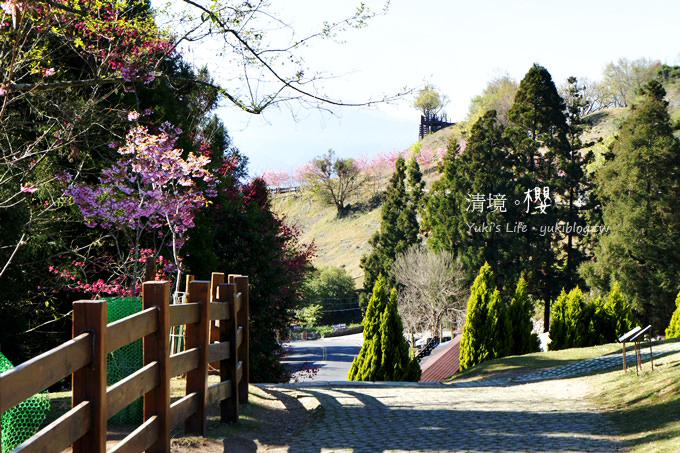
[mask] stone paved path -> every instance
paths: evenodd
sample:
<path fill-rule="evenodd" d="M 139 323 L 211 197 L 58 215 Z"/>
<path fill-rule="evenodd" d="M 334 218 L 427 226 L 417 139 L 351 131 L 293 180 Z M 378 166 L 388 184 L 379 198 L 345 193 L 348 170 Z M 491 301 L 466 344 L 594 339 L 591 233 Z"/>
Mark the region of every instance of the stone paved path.
<path fill-rule="evenodd" d="M 573 364 L 510 379 L 501 379 L 452 384 L 336 383 L 309 383 L 268 388 L 293 405 L 300 404 L 300 398 L 315 397 L 321 404 L 322 408 L 307 427 L 284 442 L 288 445 L 268 450 L 307 453 L 354 452 L 453 452 L 457 451 L 486 452 L 613 452 L 623 449 L 616 437 L 617 431 L 605 417 L 582 403 L 587 388 L 582 381 L 563 378 L 621 367 L 621 354 Z M 671 343 L 654 349 L 654 357 L 680 351 L 680 343 Z M 628 364 L 636 364 L 631 353 Z"/>

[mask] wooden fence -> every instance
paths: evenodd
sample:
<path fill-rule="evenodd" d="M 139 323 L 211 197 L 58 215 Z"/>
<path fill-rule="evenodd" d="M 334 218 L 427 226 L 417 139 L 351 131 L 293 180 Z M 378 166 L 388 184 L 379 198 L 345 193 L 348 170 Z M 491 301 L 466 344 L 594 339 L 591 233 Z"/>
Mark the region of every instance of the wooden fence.
<path fill-rule="evenodd" d="M 59 452 L 72 445 L 74 453 L 98 453 L 106 451 L 107 419 L 139 398 L 144 396 L 144 422 L 110 451 L 115 452 L 170 452 L 170 428 L 184 424 L 185 432 L 204 435 L 206 430 L 206 405 L 220 402 L 222 422 L 238 421 L 238 406 L 248 402 L 248 331 L 249 299 L 248 276 L 230 275 L 226 284 L 224 274 L 214 273 L 211 281 L 192 281 L 188 283 L 186 304 L 170 304 L 170 282 L 147 282 L 143 284 L 143 311 L 107 325 L 107 301 L 78 301 L 73 303 L 73 339 L 0 375 L 0 414 L 70 375 L 73 383 L 72 409 L 16 448 L 14 452 Z M 111 386 L 106 386 L 106 356 L 110 353 L 143 337 L 143 368 Z M 170 356 L 169 337 L 171 326 L 186 325 L 186 350 Z M 186 396 L 170 404 L 170 378 L 186 374 Z M 220 383 L 208 387 L 208 366 L 209 362 L 220 362 Z M 210 343 L 213 320 L 219 320 L 219 342 Z"/>

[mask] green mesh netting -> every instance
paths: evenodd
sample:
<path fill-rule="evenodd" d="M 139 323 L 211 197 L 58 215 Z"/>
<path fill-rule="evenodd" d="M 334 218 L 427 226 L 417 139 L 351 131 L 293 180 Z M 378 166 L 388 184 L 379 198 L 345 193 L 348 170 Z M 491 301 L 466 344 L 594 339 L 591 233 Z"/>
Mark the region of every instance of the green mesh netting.
<path fill-rule="evenodd" d="M 43 392 L 34 396 L 12 408 L 1 415 L 2 420 L 2 435 L 1 439 L 2 451 L 6 452 L 15 448 L 35 434 L 45 419 L 50 406 L 49 398 L 47 392 Z M 14 367 L 10 361 L 0 352 L 0 374 Z"/>
<path fill-rule="evenodd" d="M 141 339 L 115 350 L 107 356 L 107 387 L 112 385 L 140 369 L 143 365 L 143 356 L 142 341 Z M 108 305 L 108 323 L 114 322 L 142 310 L 142 298 L 130 297 L 106 298 Z M 141 398 L 132 403 L 109 419 L 109 423 L 116 426 L 131 425 L 137 425 L 143 423 L 143 399 Z"/>

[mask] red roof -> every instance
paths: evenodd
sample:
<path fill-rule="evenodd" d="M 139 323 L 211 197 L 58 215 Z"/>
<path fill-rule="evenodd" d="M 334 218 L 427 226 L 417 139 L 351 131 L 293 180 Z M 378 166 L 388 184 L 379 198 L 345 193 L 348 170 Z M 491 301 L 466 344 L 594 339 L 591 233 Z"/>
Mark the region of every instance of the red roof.
<path fill-rule="evenodd" d="M 441 345 L 434 350 L 435 354 L 425 361 L 421 366 L 422 372 L 420 382 L 439 382 L 451 376 L 460 370 L 460 341 L 463 335 L 456 335 L 453 340 L 445 344 Z"/>

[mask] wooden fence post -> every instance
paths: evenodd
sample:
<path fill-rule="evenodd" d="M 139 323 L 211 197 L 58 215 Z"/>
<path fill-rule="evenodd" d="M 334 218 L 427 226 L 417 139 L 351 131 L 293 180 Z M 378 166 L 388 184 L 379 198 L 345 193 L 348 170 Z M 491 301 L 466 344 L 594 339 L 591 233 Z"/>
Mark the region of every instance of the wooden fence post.
<path fill-rule="evenodd" d="M 225 273 L 220 273 L 214 272 L 211 276 L 211 281 L 210 292 L 211 290 L 210 302 L 216 302 L 218 295 L 218 287 L 225 283 Z M 219 328 L 221 321 L 219 320 L 211 321 L 210 330 L 210 343 L 220 341 L 220 333 Z M 209 365 L 214 368 L 219 369 L 220 362 L 210 363 Z"/>
<path fill-rule="evenodd" d="M 185 421 L 185 432 L 202 435 L 206 434 L 206 413 L 208 370 L 208 351 L 210 332 L 210 317 L 209 313 L 210 299 L 210 282 L 193 280 L 190 284 L 187 297 L 189 303 L 197 302 L 201 304 L 199 324 L 187 324 L 186 329 L 186 349 L 199 348 L 198 368 L 188 371 L 186 381 L 186 394 L 197 393 L 199 402 L 197 411 Z"/>
<path fill-rule="evenodd" d="M 73 319 L 72 330 L 73 338 L 88 331 L 92 337 L 92 359 L 91 363 L 72 374 L 72 408 L 84 401 L 89 401 L 91 405 L 92 422 L 90 430 L 82 437 L 73 444 L 73 453 L 102 453 L 106 452 L 107 419 L 106 396 L 106 382 L 107 368 L 106 363 L 107 303 L 103 301 L 88 301 L 77 301 L 73 303 Z"/>
<path fill-rule="evenodd" d="M 228 320 L 220 320 L 220 342 L 229 341 L 229 358 L 220 362 L 220 382 L 230 380 L 231 384 L 231 397 L 221 401 L 220 405 L 221 415 L 221 422 L 238 422 L 238 417 L 239 397 L 238 366 L 239 358 L 237 344 L 237 315 L 235 309 L 235 297 L 237 288 L 235 284 L 221 284 L 217 286 L 216 302 L 228 303 L 230 315 Z"/>
<path fill-rule="evenodd" d="M 170 283 L 163 281 L 143 282 L 142 290 L 144 310 L 155 306 L 158 311 L 158 328 L 156 332 L 144 337 L 143 343 L 144 365 L 157 361 L 159 369 L 159 385 L 144 395 L 144 417 L 147 421 L 152 417 L 157 416 L 160 424 L 158 440 L 148 449 L 146 453 L 166 453 L 170 451 L 170 374 L 169 359 L 170 349 L 169 338 L 170 328 L 169 315 L 170 293 Z"/>
<path fill-rule="evenodd" d="M 240 292 L 242 299 L 241 308 L 237 315 L 237 326 L 242 328 L 242 342 L 239 347 L 238 356 L 242 364 L 242 370 L 241 379 L 239 382 L 239 404 L 248 404 L 249 363 L 249 285 L 247 276 L 237 275 L 229 275 L 229 283 L 235 283 L 239 294 Z"/>

